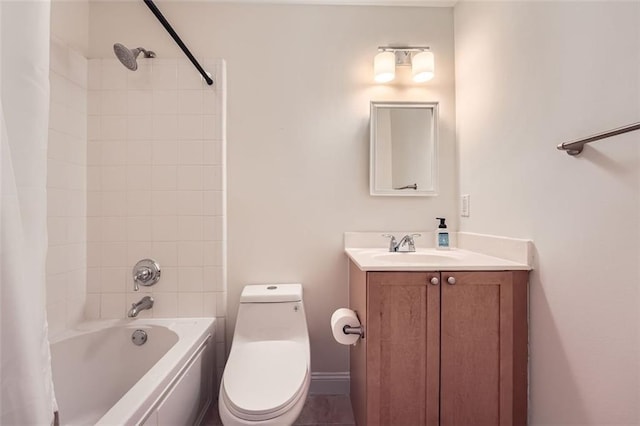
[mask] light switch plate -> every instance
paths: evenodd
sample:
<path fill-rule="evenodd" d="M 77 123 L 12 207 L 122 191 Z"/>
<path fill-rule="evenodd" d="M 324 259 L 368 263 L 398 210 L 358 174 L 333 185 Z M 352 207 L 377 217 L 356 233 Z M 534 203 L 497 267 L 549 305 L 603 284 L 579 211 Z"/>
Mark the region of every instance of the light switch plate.
<path fill-rule="evenodd" d="M 463 194 L 461 197 L 461 216 L 464 217 L 469 217 L 470 215 L 470 195 L 468 194 Z"/>

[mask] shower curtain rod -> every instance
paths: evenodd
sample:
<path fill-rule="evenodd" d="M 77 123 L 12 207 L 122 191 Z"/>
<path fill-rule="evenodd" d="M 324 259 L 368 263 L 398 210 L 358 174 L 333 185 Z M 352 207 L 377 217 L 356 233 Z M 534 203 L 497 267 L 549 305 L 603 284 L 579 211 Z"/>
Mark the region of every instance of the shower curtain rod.
<path fill-rule="evenodd" d="M 182 50 L 202 76 L 208 85 L 212 85 L 214 81 L 201 66 L 167 20 L 152 0 L 143 0 L 145 4 L 146 4 L 163 26 Z"/>

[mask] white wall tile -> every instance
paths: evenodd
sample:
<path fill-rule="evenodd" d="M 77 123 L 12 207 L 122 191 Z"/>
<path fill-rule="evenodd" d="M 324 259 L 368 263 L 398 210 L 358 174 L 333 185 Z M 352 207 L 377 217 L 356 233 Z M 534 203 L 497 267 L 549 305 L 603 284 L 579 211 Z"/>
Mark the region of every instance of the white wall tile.
<path fill-rule="evenodd" d="M 152 191 L 152 216 L 169 216 L 171 215 L 176 216 L 178 213 L 178 195 L 177 191 Z"/>
<path fill-rule="evenodd" d="M 186 166 L 180 165 L 177 169 L 177 190 L 203 190 L 203 166 Z"/>
<path fill-rule="evenodd" d="M 219 123 L 219 118 L 215 116 L 211 115 L 204 115 L 203 118 L 203 138 L 205 139 L 222 140 L 222 131 L 223 127 Z"/>
<path fill-rule="evenodd" d="M 152 142 L 148 140 L 132 140 L 130 137 L 126 145 L 126 164 L 131 165 L 150 165 L 152 157 L 151 153 L 152 151 Z"/>
<path fill-rule="evenodd" d="M 207 317 L 217 317 L 217 311 L 218 303 L 217 301 L 218 297 L 223 295 L 211 292 L 206 292 L 208 293 L 203 293 L 203 315 Z"/>
<path fill-rule="evenodd" d="M 89 59 L 88 62 L 88 89 L 92 91 L 102 89 L 101 83 L 102 63 L 101 59 Z"/>
<path fill-rule="evenodd" d="M 130 90 L 151 90 L 153 86 L 152 78 L 155 67 L 152 60 L 148 59 L 141 59 L 138 63 L 138 67 L 136 71 L 127 73 L 127 88 Z"/>
<path fill-rule="evenodd" d="M 98 268 L 102 266 L 102 246 L 99 242 L 95 242 L 87 241 L 87 268 L 91 269 L 92 268 Z"/>
<path fill-rule="evenodd" d="M 132 288 L 133 284 L 131 272 L 134 265 L 140 260 L 152 257 L 151 255 L 152 251 L 152 245 L 151 241 L 132 241 L 130 240 L 127 245 L 127 257 L 126 264 L 129 272 L 127 275 L 127 289 Z"/>
<path fill-rule="evenodd" d="M 88 92 L 87 103 L 87 109 L 89 115 L 97 115 L 101 114 L 101 92 L 96 90 L 92 90 Z"/>
<path fill-rule="evenodd" d="M 68 328 L 72 328 L 83 321 L 85 317 L 85 308 L 86 298 L 84 294 L 79 297 L 75 297 L 67 299 L 66 325 L 64 325 Z"/>
<path fill-rule="evenodd" d="M 203 183 L 203 189 L 211 191 L 223 191 L 223 181 L 222 166 L 218 165 L 212 166 L 203 166 L 203 176 L 205 176 L 205 179 Z"/>
<path fill-rule="evenodd" d="M 177 190 L 177 181 L 178 177 L 177 170 L 177 166 L 173 165 L 153 165 L 151 171 L 151 187 L 154 191 L 158 190 L 162 191 Z"/>
<path fill-rule="evenodd" d="M 178 191 L 178 215 L 189 215 L 193 216 L 200 215 L 204 214 L 203 205 L 203 191 Z"/>
<path fill-rule="evenodd" d="M 178 272 L 178 290 L 181 292 L 203 292 L 203 267 L 181 267 Z"/>
<path fill-rule="evenodd" d="M 129 115 L 148 115 L 151 113 L 153 105 L 153 98 L 151 90 L 127 90 L 127 111 Z"/>
<path fill-rule="evenodd" d="M 168 293 L 153 293 L 154 302 L 153 315 L 158 318 L 169 318 L 178 316 L 178 294 L 175 292 Z"/>
<path fill-rule="evenodd" d="M 126 195 L 128 194 L 124 191 L 107 191 L 101 192 L 101 214 L 103 217 L 118 216 L 125 216 L 127 212 L 127 200 Z"/>
<path fill-rule="evenodd" d="M 95 320 L 100 319 L 100 312 L 101 298 L 100 294 L 88 294 L 85 304 L 85 316 L 87 320 Z"/>
<path fill-rule="evenodd" d="M 91 107 L 91 143 L 87 155 L 91 166 L 87 169 L 88 185 L 90 189 L 87 232 L 93 236 L 87 248 L 87 264 L 91 265 L 87 287 L 90 294 L 91 317 L 123 317 L 132 302 L 139 300 L 145 294 L 152 294 L 156 299 L 153 310 L 143 312 L 139 315 L 159 317 L 217 315 L 226 311 L 226 298 L 220 293 L 225 290 L 221 262 L 221 246 L 212 242 L 221 236 L 222 219 L 212 215 L 223 212 L 219 204 L 222 191 L 222 143 L 203 139 L 204 135 L 213 136 L 215 132 L 206 130 L 203 113 L 216 120 L 222 108 L 215 104 L 223 98 L 216 98 L 189 64 L 181 60 L 156 59 L 141 63 L 137 73 L 126 72 L 114 59 L 106 59 L 90 66 L 90 84 L 97 91 L 93 95 L 98 104 Z M 148 257 L 156 259 L 162 268 L 162 278 L 157 285 L 134 292 L 130 271 L 135 262 Z M 61 108 L 58 114 L 65 119 L 69 114 Z M 123 111 L 123 92 L 126 106 Z M 118 75 L 105 75 L 113 71 Z"/>
<path fill-rule="evenodd" d="M 207 139 L 203 141 L 202 148 L 202 164 L 215 165 L 222 165 L 222 152 L 221 141 L 211 139 Z"/>
<path fill-rule="evenodd" d="M 178 113 L 178 92 L 175 90 L 155 90 L 152 95 L 153 103 L 152 107 L 150 111 L 154 114 L 167 115 L 174 114 L 174 115 Z"/>
<path fill-rule="evenodd" d="M 102 72 L 100 78 L 102 90 L 125 90 L 127 87 L 127 74 L 129 71 L 116 59 L 102 59 Z"/>
<path fill-rule="evenodd" d="M 204 141 L 180 141 L 178 147 L 178 164 L 183 165 L 200 165 L 205 164 L 203 159 L 204 149 Z"/>
<path fill-rule="evenodd" d="M 177 236 L 180 241 L 203 241 L 203 218 L 200 216 L 178 216 L 178 232 Z"/>
<path fill-rule="evenodd" d="M 157 165 L 176 165 L 178 157 L 178 144 L 175 140 L 173 141 L 157 141 L 153 143 L 152 150 L 152 164 Z"/>
<path fill-rule="evenodd" d="M 194 114 L 201 115 L 203 107 L 203 90 L 179 90 L 178 93 L 178 114 Z"/>
<path fill-rule="evenodd" d="M 126 241 L 126 217 L 123 216 L 119 217 L 109 217 L 102 217 L 101 224 L 101 228 L 102 234 L 101 241 L 110 242 L 117 242 Z"/>
<path fill-rule="evenodd" d="M 203 115 L 178 115 L 178 134 L 179 140 L 200 140 L 205 139 L 204 135 L 203 120 Z"/>
<path fill-rule="evenodd" d="M 47 303 L 51 304 L 63 302 L 66 300 L 66 292 L 64 291 L 66 284 L 66 273 L 62 273 L 54 274 L 48 274 L 46 281 L 46 293 Z"/>
<path fill-rule="evenodd" d="M 198 266 L 203 265 L 203 242 L 196 242 L 178 241 L 178 264 L 185 267 L 192 266 Z"/>
<path fill-rule="evenodd" d="M 131 217 L 127 217 L 127 230 L 126 235 L 128 241 L 134 241 L 138 242 L 145 241 L 151 241 L 151 222 L 148 217 L 140 216 L 135 216 Z"/>
<path fill-rule="evenodd" d="M 127 244 L 124 242 L 104 242 L 101 246 L 102 253 L 101 254 L 101 265 L 104 267 L 120 267 L 126 265 L 126 250 Z"/>
<path fill-rule="evenodd" d="M 178 267 L 164 267 L 161 262 L 162 275 L 161 280 L 156 287 L 154 285 L 154 293 L 178 292 Z"/>
<path fill-rule="evenodd" d="M 178 317 L 201 317 L 203 314 L 203 299 L 201 293 L 184 293 L 180 292 L 182 293 L 178 293 Z"/>
<path fill-rule="evenodd" d="M 101 273 L 102 269 L 98 266 L 99 267 L 88 267 L 87 272 L 87 294 L 99 294 L 101 291 L 102 281 L 102 277 Z"/>
<path fill-rule="evenodd" d="M 153 120 L 151 115 L 133 115 L 127 117 L 127 139 L 130 141 L 145 141 L 153 139 Z M 144 154 L 137 157 L 130 158 L 129 161 L 132 164 L 149 164 L 151 156 L 150 145 L 149 147 L 149 151 Z"/>
<path fill-rule="evenodd" d="M 127 216 L 148 216 L 152 214 L 152 192 L 147 190 L 141 191 L 132 191 L 128 190 L 126 193 L 126 212 Z"/>
<path fill-rule="evenodd" d="M 151 256 L 158 261 L 161 265 L 166 266 L 177 266 L 177 243 L 173 241 L 157 241 L 152 244 Z"/>
<path fill-rule="evenodd" d="M 173 141 L 177 140 L 179 135 L 178 128 L 178 119 L 176 115 L 153 115 L 153 127 L 152 132 L 154 140 L 162 141 L 167 140 Z"/>
<path fill-rule="evenodd" d="M 203 290 L 206 292 L 219 292 L 224 291 L 223 279 L 222 274 L 222 267 L 216 266 L 204 266 L 204 273 Z"/>
<path fill-rule="evenodd" d="M 101 164 L 115 166 L 124 164 L 127 158 L 127 150 L 126 152 L 127 143 L 122 140 L 104 140 L 99 143 L 100 149 L 100 156 Z M 90 145 L 98 145 L 93 143 Z"/>
<path fill-rule="evenodd" d="M 148 191 L 151 190 L 151 165 L 127 165 L 126 169 L 127 187 L 128 190 L 136 191 L 140 191 L 144 190 Z"/>
<path fill-rule="evenodd" d="M 154 216 L 151 218 L 152 224 L 152 237 L 153 241 L 178 241 L 178 221 L 177 216 Z"/>
<path fill-rule="evenodd" d="M 127 131 L 127 117 L 123 115 L 101 115 L 101 135 L 104 140 L 122 140 L 126 139 Z"/>
<path fill-rule="evenodd" d="M 126 186 L 126 166 L 103 166 L 101 169 L 101 178 L 102 190 L 107 191 L 125 191 L 127 187 Z"/>
<path fill-rule="evenodd" d="M 101 92 L 100 101 L 100 110 L 101 114 L 112 115 L 125 115 L 127 112 L 127 91 L 123 90 L 106 90 Z"/>
<path fill-rule="evenodd" d="M 102 293 L 101 296 L 101 304 L 100 308 L 101 314 L 101 318 L 106 319 L 117 318 L 121 318 L 125 315 L 128 308 L 126 304 L 126 299 L 124 293 Z"/>

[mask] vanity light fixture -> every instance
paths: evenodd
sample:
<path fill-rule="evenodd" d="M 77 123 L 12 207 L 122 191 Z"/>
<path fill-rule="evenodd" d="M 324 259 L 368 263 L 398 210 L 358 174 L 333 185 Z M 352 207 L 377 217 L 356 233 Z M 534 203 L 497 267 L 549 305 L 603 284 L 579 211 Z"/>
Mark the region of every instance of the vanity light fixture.
<path fill-rule="evenodd" d="M 434 54 L 425 46 L 386 46 L 377 48 L 379 52 L 374 59 L 374 78 L 376 82 L 383 83 L 392 81 L 395 77 L 395 66 L 411 66 L 413 80 L 419 83 L 428 81 L 432 79 L 434 75 Z"/>

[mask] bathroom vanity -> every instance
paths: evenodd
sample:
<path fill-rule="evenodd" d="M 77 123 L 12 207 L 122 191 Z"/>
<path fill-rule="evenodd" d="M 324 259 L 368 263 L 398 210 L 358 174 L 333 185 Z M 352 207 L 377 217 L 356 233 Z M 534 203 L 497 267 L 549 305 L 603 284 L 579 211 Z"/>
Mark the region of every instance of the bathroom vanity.
<path fill-rule="evenodd" d="M 415 253 L 389 253 L 384 249 L 346 248 L 349 259 L 350 308 L 356 311 L 365 331 L 365 337 L 351 348 L 351 400 L 357 425 L 525 425 L 527 418 L 527 356 L 528 350 L 527 301 L 528 263 L 516 262 L 467 250 L 453 250 L 447 254 L 431 249 L 419 250 Z"/>

